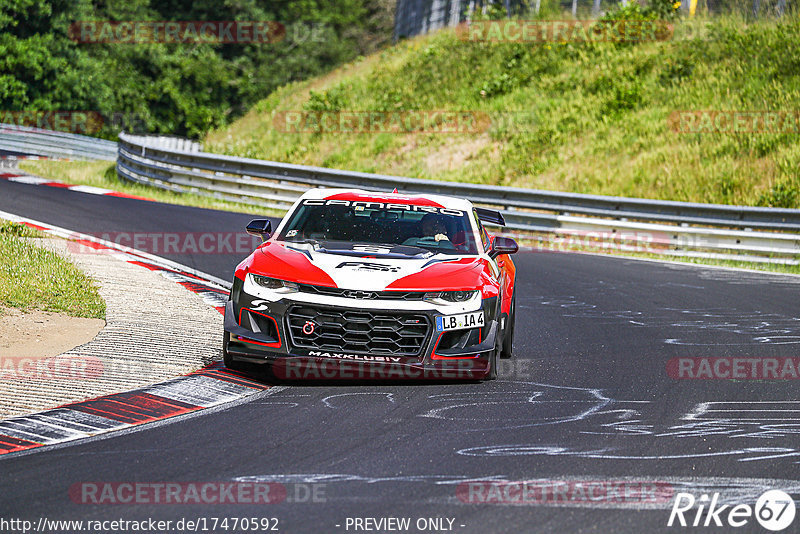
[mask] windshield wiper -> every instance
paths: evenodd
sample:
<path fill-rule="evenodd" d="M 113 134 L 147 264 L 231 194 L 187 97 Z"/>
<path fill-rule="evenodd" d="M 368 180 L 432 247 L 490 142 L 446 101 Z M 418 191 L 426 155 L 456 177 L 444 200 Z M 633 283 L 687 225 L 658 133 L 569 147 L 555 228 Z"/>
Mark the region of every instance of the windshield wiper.
<path fill-rule="evenodd" d="M 304 244 L 311 244 L 315 246 L 316 247 L 320 245 L 320 243 L 318 240 L 310 238 L 303 238 L 305 239 L 292 240 L 288 239 L 284 240 L 289 243 Z"/>

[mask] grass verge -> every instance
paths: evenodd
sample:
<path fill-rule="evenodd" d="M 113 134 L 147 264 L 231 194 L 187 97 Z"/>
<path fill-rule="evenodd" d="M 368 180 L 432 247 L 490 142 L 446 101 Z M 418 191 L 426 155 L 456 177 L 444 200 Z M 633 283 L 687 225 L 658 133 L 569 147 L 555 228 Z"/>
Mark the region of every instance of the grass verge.
<path fill-rule="evenodd" d="M 106 309 L 104 300 L 100 297 L 96 283 L 68 260 L 52 251 L 41 248 L 29 239 L 43 237 L 41 233 L 21 224 L 2 221 L 0 225 L 0 305 L 28 311 L 35 309 L 53 312 L 62 312 L 74 317 L 80 317 L 104 319 Z"/>

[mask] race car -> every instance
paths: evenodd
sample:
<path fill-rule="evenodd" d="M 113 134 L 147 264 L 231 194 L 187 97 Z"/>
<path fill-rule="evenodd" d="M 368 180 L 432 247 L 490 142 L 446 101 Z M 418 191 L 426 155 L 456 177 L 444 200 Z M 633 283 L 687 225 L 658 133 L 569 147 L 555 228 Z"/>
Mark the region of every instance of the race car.
<path fill-rule="evenodd" d="M 223 352 L 226 367 L 245 372 L 268 368 L 280 379 L 495 379 L 498 371 L 498 359 L 512 356 L 515 318 L 515 267 L 510 255 L 519 250 L 515 240 L 489 234 L 483 224 L 505 225 L 501 212 L 473 206 L 468 200 L 436 195 L 413 195 L 346 189 L 312 189 L 301 196 L 273 232 L 269 219 L 252 220 L 246 232 L 262 237 L 263 243 L 237 266 L 225 310 Z"/>

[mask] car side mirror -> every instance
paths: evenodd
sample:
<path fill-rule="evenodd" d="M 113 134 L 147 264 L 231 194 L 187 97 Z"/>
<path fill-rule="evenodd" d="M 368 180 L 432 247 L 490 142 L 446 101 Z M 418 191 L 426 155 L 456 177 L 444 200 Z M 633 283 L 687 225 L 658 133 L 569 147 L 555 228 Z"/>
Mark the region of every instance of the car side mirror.
<path fill-rule="evenodd" d="M 514 254 L 519 250 L 519 246 L 513 239 L 504 237 L 494 237 L 489 255 L 493 259 L 502 254 Z"/>
<path fill-rule="evenodd" d="M 270 236 L 272 232 L 272 228 L 271 221 L 266 219 L 254 219 L 247 225 L 246 230 L 248 234 L 261 237 L 262 241 L 266 241 Z"/>

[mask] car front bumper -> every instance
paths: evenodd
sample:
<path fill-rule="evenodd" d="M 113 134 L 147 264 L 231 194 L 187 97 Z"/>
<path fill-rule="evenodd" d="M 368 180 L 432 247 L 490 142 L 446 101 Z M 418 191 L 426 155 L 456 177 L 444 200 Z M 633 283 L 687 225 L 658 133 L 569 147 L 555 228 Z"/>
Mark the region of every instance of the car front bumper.
<path fill-rule="evenodd" d="M 485 378 L 489 372 L 493 353 L 496 349 L 499 324 L 497 320 L 496 299 L 485 299 L 482 304 L 486 324 L 477 332 L 477 342 L 444 348 L 443 335 L 435 330 L 435 316 L 441 313 L 436 309 L 416 309 L 413 313 L 427 317 L 429 330 L 415 355 L 398 355 L 369 350 L 349 351 L 321 347 L 297 346 L 290 330 L 290 318 L 288 312 L 293 306 L 310 303 L 291 299 L 285 299 L 267 303 L 238 289 L 231 294 L 235 297 L 226 304 L 224 326 L 228 356 L 235 361 L 268 365 L 276 377 L 281 379 L 378 380 L 473 380 Z M 391 306 L 391 300 L 372 310 L 376 313 L 398 313 Z M 350 301 L 343 311 L 364 312 L 363 303 Z"/>

